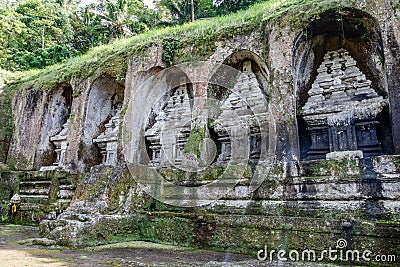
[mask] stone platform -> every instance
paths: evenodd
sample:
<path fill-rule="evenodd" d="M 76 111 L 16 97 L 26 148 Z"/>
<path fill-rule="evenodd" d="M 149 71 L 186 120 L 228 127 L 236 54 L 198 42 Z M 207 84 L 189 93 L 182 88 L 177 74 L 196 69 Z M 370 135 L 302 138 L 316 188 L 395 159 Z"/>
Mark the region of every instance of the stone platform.
<path fill-rule="evenodd" d="M 348 249 L 363 251 L 367 249 L 376 254 L 400 255 L 400 193 L 399 156 L 382 156 L 369 159 L 319 160 L 294 164 L 278 164 L 260 187 L 253 193 L 248 192 L 249 185 L 244 182 L 239 183 L 231 195 L 202 207 L 188 208 L 169 206 L 142 194 L 140 188 L 126 169 L 115 169 L 108 167 L 98 167 L 85 177 L 78 186 L 71 206 L 54 220 L 43 220 L 40 225 L 41 233 L 48 238 L 55 239 L 60 244 L 75 247 L 81 247 L 133 240 L 141 240 L 221 251 L 237 252 L 254 255 L 266 246 L 270 249 L 300 250 L 313 250 L 317 253 L 325 249 L 335 248 L 337 240 L 346 240 Z M 107 182 L 104 177 L 115 177 Z"/>

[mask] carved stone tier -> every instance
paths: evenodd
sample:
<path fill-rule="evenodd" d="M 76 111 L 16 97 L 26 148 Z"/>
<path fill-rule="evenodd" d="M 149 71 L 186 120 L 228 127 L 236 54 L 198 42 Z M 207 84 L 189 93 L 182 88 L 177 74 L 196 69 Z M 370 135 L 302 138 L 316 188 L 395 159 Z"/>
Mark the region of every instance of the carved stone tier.
<path fill-rule="evenodd" d="M 44 171 L 47 170 L 51 170 L 56 169 L 60 167 L 64 167 L 65 161 L 65 155 L 68 144 L 67 139 L 67 137 L 70 125 L 70 120 L 68 119 L 66 123 L 62 125 L 62 130 L 57 134 L 56 135 L 49 138 L 51 143 L 55 146 L 55 151 L 57 155 L 57 159 L 56 160 L 53 164 L 55 166 L 44 166 L 40 169 Z"/>
<path fill-rule="evenodd" d="M 148 140 L 150 144 L 148 148 L 151 150 L 150 157 L 150 165 L 154 166 L 158 166 L 161 162 L 161 151 L 160 134 L 164 126 L 165 120 L 165 114 L 162 110 L 156 118 L 156 122 L 153 126 L 153 127 L 147 130 L 145 134 L 146 135 L 146 139 Z"/>
<path fill-rule="evenodd" d="M 250 149 L 250 160 L 257 162 L 260 156 L 261 150 L 261 130 L 265 130 L 263 126 L 268 117 L 264 94 L 255 74 L 252 72 L 251 61 L 246 61 L 243 65 L 243 72 L 239 77 L 233 91 L 222 104 L 221 108 L 222 112 L 216 121 L 216 125 L 215 130 L 218 135 L 218 139 L 221 144 L 221 153 L 218 158 L 217 163 L 219 165 L 225 164 L 231 160 L 232 144 L 239 140 L 238 138 L 243 138 L 243 134 L 247 134 L 249 139 Z M 248 129 L 243 128 L 248 127 Z"/>
<path fill-rule="evenodd" d="M 97 144 L 100 149 L 100 153 L 102 154 L 102 161 L 104 165 L 111 166 L 116 166 L 117 160 L 118 136 L 120 119 L 119 118 L 119 112 L 111 118 L 109 122 L 105 126 L 106 130 L 95 139 L 93 139 L 93 143 Z"/>
<path fill-rule="evenodd" d="M 191 109 L 190 102 L 187 90 L 186 81 L 182 79 L 181 84 L 169 99 L 165 107 L 156 118 L 155 124 L 145 132 L 145 137 L 150 144 L 148 148 L 151 150 L 151 154 L 150 165 L 155 166 L 171 167 L 182 163 L 183 151 L 191 131 Z"/>
<path fill-rule="evenodd" d="M 308 126 L 311 137 L 312 144 L 308 154 L 308 159 L 314 159 L 323 158 L 328 152 L 353 151 L 361 150 L 366 154 L 377 155 L 382 153 L 382 147 L 377 137 L 378 115 L 388 103 L 382 96 L 378 95 L 376 91 L 371 88 L 371 81 L 367 80 L 364 74 L 358 68 L 355 61 L 345 49 L 340 50 L 329 52 L 324 56 L 324 60 L 317 71 L 318 75 L 309 92 L 309 97 L 301 113 Z"/>
<path fill-rule="evenodd" d="M 221 151 L 215 164 L 220 165 L 224 165 L 236 158 L 232 158 L 232 151 L 242 151 L 236 160 L 242 160 L 246 148 L 249 149 L 250 160 L 256 162 L 259 160 L 261 152 L 261 131 L 267 130 L 264 125 L 268 118 L 267 109 L 265 103 L 265 97 L 256 76 L 252 71 L 251 61 L 248 61 L 243 63 L 243 72 L 238 78 L 233 91 L 224 101 L 221 106 L 221 113 L 214 122 L 213 130 L 217 135 L 218 140 L 221 145 Z M 147 141 L 147 147 L 150 151 L 150 165 L 155 166 L 168 167 L 179 166 L 184 167 L 196 165 L 188 155 L 184 155 L 184 149 L 194 124 L 192 120 L 192 111 L 185 81 L 181 81 L 181 85 L 173 94 L 169 99 L 166 105 L 158 115 L 153 126 L 145 132 L 145 137 Z M 202 153 L 202 160 L 207 159 L 207 164 L 212 164 L 218 149 L 210 143 L 206 141 L 206 147 Z M 243 138 L 248 138 L 248 147 L 244 148 Z M 206 130 L 206 139 L 209 138 L 210 133 Z M 207 118 L 206 114 L 203 118 Z"/>

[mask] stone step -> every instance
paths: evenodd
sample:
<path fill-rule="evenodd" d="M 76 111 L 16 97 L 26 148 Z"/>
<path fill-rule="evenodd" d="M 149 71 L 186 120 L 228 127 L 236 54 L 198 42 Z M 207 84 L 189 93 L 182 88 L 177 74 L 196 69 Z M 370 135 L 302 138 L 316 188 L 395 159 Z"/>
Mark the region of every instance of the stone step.
<path fill-rule="evenodd" d="M 75 191 L 73 190 L 64 190 L 62 189 L 58 191 L 57 196 L 60 199 L 72 199 L 73 196 Z"/>
<path fill-rule="evenodd" d="M 47 200 L 48 199 L 48 195 L 50 192 L 51 181 L 47 180 L 44 180 L 40 181 L 21 181 L 20 184 L 20 188 L 19 192 L 21 196 L 21 198 L 28 198 L 32 196 L 41 196 L 45 196 Z"/>
<path fill-rule="evenodd" d="M 380 156 L 372 158 L 372 165 L 374 170 L 378 175 L 378 177 L 391 177 L 395 176 L 399 177 L 400 175 L 400 156 Z"/>
<path fill-rule="evenodd" d="M 71 184 L 66 185 L 68 184 L 64 185 L 59 185 L 59 190 L 73 190 L 73 192 L 76 188 L 76 186 Z"/>
<path fill-rule="evenodd" d="M 22 194 L 20 195 L 21 199 L 48 199 L 48 195 L 43 195 L 45 194 L 39 195 L 26 195 Z"/>
<path fill-rule="evenodd" d="M 50 190 L 49 186 L 48 188 L 35 188 L 31 189 L 23 188 L 25 189 L 20 189 L 19 193 L 21 194 L 19 195 L 48 195 L 50 191 Z"/>
<path fill-rule="evenodd" d="M 43 203 L 21 203 L 20 209 L 21 211 L 25 211 L 40 210 L 40 209 L 43 205 Z"/>
<path fill-rule="evenodd" d="M 256 189 L 248 185 L 237 184 L 237 185 L 230 184 L 232 187 L 224 187 L 223 184 L 210 184 L 206 187 L 197 187 L 187 188 L 183 191 L 181 187 L 169 184 L 160 189 L 163 193 L 163 198 L 170 203 L 191 203 L 195 200 L 199 202 L 205 202 L 217 199 L 231 200 L 235 199 L 240 200 L 245 200 L 251 197 L 258 199 L 273 200 L 285 199 L 286 200 L 296 200 L 300 201 L 313 199 L 314 200 L 329 200 L 327 201 L 342 200 L 350 201 L 355 200 L 364 200 L 372 198 L 387 200 L 400 200 L 400 176 L 388 177 L 373 177 L 372 174 L 370 178 L 362 177 L 345 178 L 341 177 L 294 177 L 287 181 L 285 185 L 291 191 L 282 190 L 278 190 L 272 194 L 268 187 L 275 183 L 270 180 L 265 180 L 263 186 Z"/>
<path fill-rule="evenodd" d="M 57 203 L 64 204 L 68 204 L 69 205 L 71 201 L 71 199 L 59 199 L 58 198 Z"/>
<path fill-rule="evenodd" d="M 222 249 L 227 250 L 238 249 L 237 251 L 243 253 L 243 247 L 248 254 L 256 252 L 263 247 L 278 249 L 282 246 L 283 242 L 287 242 L 287 247 L 301 251 L 305 249 L 320 251 L 325 248 L 334 247 L 339 239 L 344 238 L 349 241 L 349 249 L 360 249 L 360 240 L 374 247 L 367 247 L 373 251 L 384 251 L 393 255 L 399 245 L 400 228 L 397 222 L 381 223 L 370 220 L 358 220 L 342 218 L 340 211 L 337 218 L 314 218 L 307 216 L 273 216 L 238 214 L 212 214 L 212 216 L 206 216 L 197 213 L 183 212 L 176 213 L 170 212 L 153 212 L 149 213 L 139 213 L 140 216 L 121 216 L 115 215 L 111 216 L 96 214 L 62 214 L 55 220 L 42 221 L 41 228 L 46 237 L 52 239 L 59 239 L 63 237 L 62 241 L 76 247 L 92 245 L 99 233 L 122 236 L 135 239 L 152 240 L 160 242 L 176 242 L 187 245 L 194 240 L 202 240 L 201 245 L 214 249 Z M 106 230 L 103 225 L 112 225 L 112 229 Z M 350 242 L 354 240 L 355 247 Z M 104 238 L 98 242 L 104 242 Z M 114 240 L 108 240 L 111 244 Z M 125 225 L 130 225 L 129 229 Z"/>
<path fill-rule="evenodd" d="M 51 181 L 52 177 L 49 174 L 41 172 L 27 172 L 22 176 L 20 177 L 21 181 Z"/>
<path fill-rule="evenodd" d="M 48 195 L 20 195 L 22 204 L 23 206 L 23 203 L 27 203 L 42 204 L 48 204 Z"/>
<path fill-rule="evenodd" d="M 29 179 L 22 180 L 20 183 L 20 190 L 19 190 L 22 200 L 29 203 L 48 202 L 48 198 L 51 190 L 52 185 L 52 181 L 49 177 L 45 176 L 28 175 Z M 59 183 L 57 195 L 58 198 L 70 202 L 74 194 L 76 187 L 73 183 L 71 179 L 62 177 L 59 179 Z M 32 180 L 33 176 L 41 180 Z"/>
<path fill-rule="evenodd" d="M 20 182 L 20 186 L 30 186 L 34 185 L 32 186 L 39 185 L 49 185 L 47 186 L 51 185 L 51 180 L 43 180 L 39 181 L 22 181 Z"/>

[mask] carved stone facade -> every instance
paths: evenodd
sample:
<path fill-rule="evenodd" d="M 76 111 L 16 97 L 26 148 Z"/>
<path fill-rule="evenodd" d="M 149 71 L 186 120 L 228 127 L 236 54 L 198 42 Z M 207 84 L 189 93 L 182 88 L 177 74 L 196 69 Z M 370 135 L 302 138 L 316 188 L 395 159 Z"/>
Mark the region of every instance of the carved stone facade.
<path fill-rule="evenodd" d="M 382 154 L 382 144 L 378 141 L 377 130 L 379 123 L 377 119 L 378 116 L 388 104 L 387 100 L 380 96 L 371 86 L 371 82 L 359 69 L 355 60 L 350 56 L 348 51 L 341 49 L 336 51 L 328 52 L 319 68 L 317 77 L 308 93 L 309 97 L 305 105 L 302 109 L 301 113 L 307 124 L 311 137 L 311 146 L 308 152 L 307 159 L 313 159 L 324 158 L 326 154 L 328 158 L 339 154 L 343 151 L 354 151 L 354 155 L 358 157 L 363 154 L 370 155 L 377 155 Z"/>
<path fill-rule="evenodd" d="M 118 111 L 117 114 L 111 118 L 107 124 L 105 124 L 105 131 L 92 141 L 100 148 L 100 150 L 102 157 L 102 164 L 109 166 L 116 166 L 117 160 L 118 135 L 119 129 L 120 119 L 120 115 Z"/>
<path fill-rule="evenodd" d="M 216 121 L 216 125 L 215 130 L 218 135 L 218 139 L 221 144 L 221 153 L 218 158 L 217 163 L 219 165 L 225 164 L 231 160 L 232 144 L 238 142 L 233 142 L 232 138 L 241 138 L 244 134 L 248 135 L 250 132 L 249 141 L 249 156 L 251 161 L 257 162 L 260 156 L 261 148 L 261 136 L 260 131 L 264 128 L 263 126 L 268 118 L 267 109 L 265 105 L 265 96 L 255 74 L 252 71 L 251 61 L 245 61 L 243 64 L 243 72 L 239 77 L 234 87 L 233 91 L 221 105 L 222 112 Z M 244 125 L 250 129 L 242 128 Z"/>
<path fill-rule="evenodd" d="M 214 131 L 217 135 L 214 141 L 220 145 L 220 153 L 214 163 L 217 165 L 226 165 L 231 159 L 232 145 L 237 146 L 233 148 L 234 151 L 245 151 L 242 153 L 238 153 L 237 157 L 243 157 L 246 151 L 242 147 L 247 147 L 243 142 L 243 137 L 246 138 L 250 148 L 248 152 L 250 158 L 253 162 L 257 162 L 260 156 L 261 148 L 261 132 L 263 123 L 266 122 L 268 116 L 265 104 L 265 96 L 255 74 L 252 71 L 251 61 L 245 61 L 243 64 L 243 72 L 239 76 L 232 93 L 221 103 L 220 110 L 220 114 L 215 121 L 209 125 L 205 133 L 205 138 L 210 138 L 210 130 Z M 184 154 L 184 149 L 193 127 L 192 112 L 187 88 L 183 80 L 180 86 L 169 99 L 166 105 L 157 116 L 152 127 L 145 132 L 150 158 L 150 165 L 166 167 L 176 166 L 189 167 L 193 165 L 192 159 L 188 158 Z M 203 159 L 209 164 L 213 163 L 215 148 L 207 147 L 207 143 L 205 143 L 207 152 Z"/>
<path fill-rule="evenodd" d="M 150 144 L 149 146 L 151 156 L 150 160 L 152 166 L 170 166 L 179 165 L 182 163 L 183 155 L 183 151 L 191 130 L 192 125 L 191 110 L 190 102 L 186 82 L 183 78 L 181 84 L 172 95 L 169 99 L 166 105 L 157 116 L 155 124 L 149 129 L 145 133 L 146 138 Z"/>
<path fill-rule="evenodd" d="M 62 129 L 59 133 L 54 136 L 50 137 L 50 142 L 54 145 L 56 154 L 57 156 L 56 160 L 53 165 L 54 166 L 44 166 L 39 169 L 43 171 L 50 170 L 54 170 L 58 168 L 64 168 L 66 151 L 68 146 L 67 137 L 70 125 L 70 121 L 69 118 L 65 124 L 63 124 Z"/>
<path fill-rule="evenodd" d="M 346 5 L 339 8 L 336 1 L 323 1 L 320 6 L 297 0 L 295 6 L 279 6 L 259 18 L 273 16 L 277 19 L 243 22 L 234 31 L 229 23 L 211 31 L 195 32 L 194 44 L 190 45 L 189 36 L 180 39 L 181 30 L 172 31 L 177 42 L 173 63 L 188 63 L 188 72 L 181 72 L 181 66 L 165 69 L 163 44 L 172 41 L 161 36 L 154 42 L 136 44 L 134 40 L 114 55 L 98 59 L 102 62 L 90 77 L 78 72 L 60 76 L 53 72 L 64 68 L 51 68 L 34 88 L 46 88 L 42 82 L 57 77 L 56 83 L 70 76 L 74 96 L 68 112 L 76 117 L 70 127 L 65 164 L 74 172 L 79 172 L 77 187 L 71 206 L 55 218 L 43 222 L 40 229 L 46 237 L 77 247 L 115 242 L 125 238 L 149 240 L 223 251 L 254 253 L 254 248 L 266 245 L 273 247 L 283 246 L 298 250 L 308 247 L 326 247 L 335 244 L 335 238 L 327 245 L 327 237 L 344 237 L 352 250 L 354 245 L 350 240 L 361 240 L 360 247 L 394 256 L 399 248 L 400 180 L 400 109 L 400 49 L 400 21 L 395 19 L 392 1 L 345 1 Z M 35 179 L 32 171 L 40 132 L 45 132 L 43 114 L 52 112 L 47 100 L 54 96 L 37 90 L 21 90 L 26 86 L 15 84 L 22 88 L 13 101 L 14 133 L 9 158 L 18 163 L 16 170 L 27 170 L 23 175 L 29 180 Z M 189 148 L 194 147 L 195 119 L 203 106 L 212 96 L 216 97 L 216 111 L 205 122 L 210 132 L 203 135 L 216 143 L 218 153 L 206 171 L 189 172 L 184 168 Z M 118 102 L 126 106 L 123 136 L 118 135 L 126 162 L 118 162 L 116 168 L 108 168 L 101 164 L 101 154 L 93 139 L 100 137 L 99 128 L 114 115 Z M 228 81 L 237 92 L 210 91 L 220 85 L 195 84 L 204 72 L 214 81 Z M 245 73 L 237 80 L 213 78 L 224 75 L 214 63 L 223 63 Z M 234 164 L 235 151 L 247 152 L 254 164 Z M 121 77 L 126 67 L 126 77 L 117 90 L 124 93 L 115 101 L 112 77 Z M 296 9 L 307 15 L 293 29 L 287 22 L 296 20 Z M 188 75 L 193 84 L 179 89 L 179 75 Z M 197 72 L 191 59 L 204 59 L 207 64 Z M 42 140 L 47 141 L 61 130 L 62 122 Z M 13 171 L 1 176 L 3 181 L 12 175 L 18 180 L 21 174 Z M 37 172 L 37 180 L 41 183 L 44 176 L 55 177 Z M 178 170 L 159 170 L 176 164 Z M 8 198 L 12 195 L 3 190 L 2 196 Z M 396 156 L 368 156 L 392 153 Z M 26 185 L 15 189 L 30 190 Z M 213 45 L 201 45 L 204 40 Z M 39 210 L 40 217 L 47 208 Z M 283 8 L 289 11 L 275 13 Z M 151 158 L 148 163 L 146 149 Z M 33 162 L 25 167 L 25 161 Z"/>

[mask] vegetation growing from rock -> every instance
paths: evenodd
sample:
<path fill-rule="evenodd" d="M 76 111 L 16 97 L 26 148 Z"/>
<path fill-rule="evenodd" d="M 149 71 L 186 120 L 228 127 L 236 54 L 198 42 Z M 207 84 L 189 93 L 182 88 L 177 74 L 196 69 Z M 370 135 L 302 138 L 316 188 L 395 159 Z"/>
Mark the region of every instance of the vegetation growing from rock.
<path fill-rule="evenodd" d="M 13 130 L 12 109 L 12 99 L 13 95 L 10 88 L 3 88 L 4 84 L 8 79 L 12 79 L 15 75 L 3 70 L 0 70 L 0 162 L 6 162 L 9 145 Z"/>
<path fill-rule="evenodd" d="M 82 80 L 95 73 L 105 74 L 123 80 L 125 76 L 127 60 L 129 58 L 141 58 L 144 50 L 154 45 L 163 44 L 164 40 L 170 40 L 180 36 L 174 52 L 168 54 L 176 56 L 172 59 L 168 59 L 167 65 L 193 60 L 204 60 L 211 54 L 216 42 L 221 41 L 232 36 L 246 33 L 264 28 L 266 23 L 279 23 L 285 14 L 289 16 L 281 23 L 286 23 L 296 30 L 300 30 L 307 23 L 314 20 L 324 11 L 333 7 L 346 6 L 344 2 L 340 1 L 292 0 L 288 1 L 278 0 L 259 3 L 248 9 L 236 13 L 207 20 L 203 20 L 187 24 L 153 30 L 137 35 L 131 38 L 115 40 L 112 44 L 95 47 L 82 56 L 72 58 L 61 64 L 50 66 L 42 70 L 30 70 L 15 78 L 10 87 L 22 89 L 48 90 L 61 83 L 68 82 L 72 78 Z M 297 16 L 301 5 L 301 11 L 304 16 Z"/>
<path fill-rule="evenodd" d="M 86 53 L 88 49 L 111 42 L 116 39 L 134 36 L 152 29 L 164 27 L 168 25 L 181 24 L 191 21 L 193 8 L 193 19 L 209 18 L 230 13 L 246 8 L 259 0 L 229 0 L 215 6 L 211 0 L 196 0 L 191 4 L 190 0 L 163 0 L 158 2 L 154 9 L 148 8 L 142 0 L 98 0 L 88 4 L 87 1 L 77 0 L 68 1 L 64 0 L 5 0 L 0 5 L 0 48 L 0 67 L 9 70 L 19 70 L 40 69 L 50 65 L 62 62 L 66 59 Z"/>
<path fill-rule="evenodd" d="M 184 153 L 187 154 L 192 153 L 198 158 L 196 159 L 200 159 L 201 155 L 201 150 L 203 145 L 203 141 L 205 137 L 205 128 L 198 127 L 194 128 L 193 128 L 190 134 L 187 142 L 184 149 Z"/>
<path fill-rule="evenodd" d="M 290 1 L 269 1 L 258 4 L 249 10 L 223 17 L 147 32 L 129 39 L 116 40 L 111 44 L 95 48 L 87 54 L 47 68 L 16 75 L 4 72 L 11 81 L 0 96 L 12 97 L 13 88 L 20 90 L 14 101 L 14 110 L 23 105 L 18 100 L 35 99 L 35 93 L 46 99 L 53 97 L 60 84 L 69 83 L 72 87 L 63 93 L 74 98 L 64 117 L 69 116 L 72 125 L 65 164 L 69 177 L 75 171 L 84 172 L 76 187 L 71 183 L 63 183 L 61 177 L 45 177 L 51 188 L 45 197 L 50 202 L 57 201 L 60 187 L 73 192 L 72 205 L 64 212 L 41 223 L 42 232 L 60 244 L 74 246 L 94 245 L 131 240 L 141 240 L 244 253 L 256 253 L 263 245 L 276 248 L 284 244 L 287 249 L 314 248 L 324 248 L 327 241 L 333 243 L 339 238 L 358 240 L 358 244 L 374 244 L 367 249 L 383 248 L 389 251 L 399 243 L 398 202 L 399 157 L 391 155 L 377 157 L 378 164 L 365 159 L 321 160 L 304 160 L 297 158 L 298 146 L 302 141 L 296 134 L 296 105 L 296 83 L 293 79 L 293 70 L 299 67 L 292 62 L 296 55 L 293 46 L 299 38 L 309 39 L 310 21 L 337 21 L 343 12 L 352 19 L 358 11 L 359 1 L 338 1 L 294 0 Z M 243 164 L 233 165 L 236 153 L 222 154 L 236 148 L 232 138 L 228 143 L 218 131 L 208 133 L 204 125 L 173 132 L 170 147 L 177 165 L 162 164 L 163 156 L 158 139 L 146 139 L 145 127 L 135 123 L 131 129 L 138 129 L 137 134 L 130 133 L 128 140 L 134 135 L 147 151 L 132 145 L 132 150 L 152 156 L 144 160 L 145 169 L 157 170 L 164 180 L 152 179 L 143 182 L 134 179 L 146 174 L 140 166 L 129 171 L 119 142 L 113 151 L 117 155 L 116 166 L 112 167 L 98 161 L 86 162 L 78 159 L 94 156 L 93 150 L 84 150 L 82 140 L 88 127 L 83 117 L 100 112 L 86 103 L 101 103 L 103 98 L 116 96 L 111 94 L 90 98 L 92 91 L 110 91 L 109 83 L 101 83 L 101 89 L 92 81 L 114 78 L 120 86 L 126 74 L 125 98 L 115 102 L 127 118 L 151 107 L 140 103 L 127 110 L 126 103 L 138 80 L 172 65 L 193 60 L 225 60 L 229 54 L 227 64 L 239 69 L 250 59 L 255 75 L 265 66 L 265 91 L 274 126 L 259 129 L 268 131 L 269 141 L 277 143 L 271 156 L 274 166 L 257 155 L 258 137 L 254 132 L 244 135 L 250 139 L 253 156 Z M 12 184 L 26 186 L 28 181 L 43 178 L 30 175 L 50 172 L 33 172 L 30 166 L 26 172 L 21 171 L 21 161 L 26 153 L 26 163 L 38 161 L 33 149 L 23 151 L 12 144 L 12 161 L 19 161 L 17 171 L 2 171 L 1 182 L 8 181 L 9 192 L 2 189 L 3 204 L 10 199 Z M 208 134 L 215 141 L 219 154 L 207 169 L 195 173 L 175 167 L 205 158 Z M 211 191 L 218 191 L 220 198 L 205 206 L 187 207 L 163 203 L 164 199 L 181 204 L 191 203 L 191 199 L 208 200 Z M 31 128 L 44 130 L 42 125 L 25 127 L 31 120 L 21 122 L 17 119 L 29 113 L 16 111 L 15 132 L 22 132 L 15 140 L 23 139 Z M 52 203 L 36 209 L 33 213 L 36 222 L 51 212 L 55 212 L 56 206 Z M 376 17 L 387 5 L 377 8 L 369 6 L 365 16 Z M 38 104 L 25 109 L 45 110 L 51 102 L 47 101 L 41 106 L 39 100 L 31 100 Z M 152 105 L 152 100 L 136 97 L 139 101 L 151 103 L 154 116 L 163 109 Z M 11 116 L 11 97 L 2 110 Z M 193 96 L 199 96 L 198 86 L 186 86 L 188 91 L 193 90 Z M 224 155 L 230 156 L 232 162 L 217 162 Z M 87 134 L 89 146 L 98 133 Z M 307 72 L 316 71 L 314 67 L 301 64 Z M 20 142 L 31 145 L 39 136 Z M 394 21 L 384 18 L 382 24 L 383 28 Z M 232 185 L 227 192 L 220 188 L 221 184 Z M 356 24 L 363 29 L 379 25 Z M 260 184 L 254 182 L 254 174 L 261 176 Z M 29 213 L 25 211 L 21 217 L 30 219 Z M 344 37 L 334 26 L 336 36 Z M 45 118 L 41 112 L 33 118 Z M 42 189 L 36 187 L 33 193 L 38 194 Z M 8 207 L 4 204 L 0 209 L 3 213 Z M 102 118 L 94 128 L 104 124 Z M 382 31 L 385 40 L 391 36 Z M 180 133 L 184 133 L 185 140 L 181 142 Z M 171 95 L 171 102 L 180 102 Z M 311 59 L 313 54 L 302 53 Z M 44 135 L 44 139 L 47 143 L 50 136 Z M 394 58 L 389 57 L 383 67 Z M 183 113 L 181 109 L 175 109 L 176 113 Z M 114 105 L 112 100 L 103 102 Z M 252 57 L 251 50 L 258 54 Z M 121 133 L 116 143 L 122 140 Z M 149 184 L 154 186 L 146 191 Z M 78 167 L 83 162 L 85 168 Z"/>

